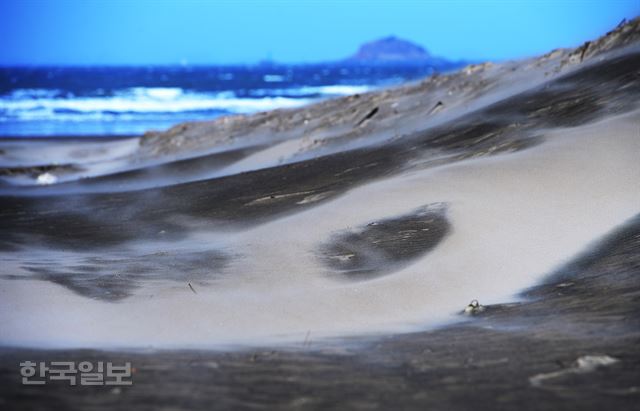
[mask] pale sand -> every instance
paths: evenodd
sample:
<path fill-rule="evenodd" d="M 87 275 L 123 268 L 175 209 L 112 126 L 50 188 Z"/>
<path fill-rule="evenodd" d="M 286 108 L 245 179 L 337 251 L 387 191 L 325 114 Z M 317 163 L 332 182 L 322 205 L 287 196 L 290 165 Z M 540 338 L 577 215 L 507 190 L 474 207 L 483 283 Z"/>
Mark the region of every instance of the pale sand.
<path fill-rule="evenodd" d="M 0 280 L 0 342 L 7 345 L 91 347 L 213 347 L 236 343 L 245 345 L 298 342 L 310 331 L 315 338 L 417 330 L 457 321 L 459 311 L 472 299 L 493 303 L 512 301 L 516 293 L 532 285 L 600 237 L 637 213 L 640 202 L 640 140 L 639 136 L 640 110 L 583 127 L 550 130 L 544 134 L 545 142 L 539 146 L 511 154 L 469 160 L 381 180 L 354 189 L 329 202 L 248 230 L 213 234 L 206 231 L 182 242 L 185 248 L 216 245 L 236 257 L 212 286 L 196 287 L 196 295 L 185 285 L 174 282 L 145 283 L 133 296 L 118 303 L 97 301 L 76 295 L 65 288 L 47 282 Z M 317 247 L 336 231 L 406 213 L 419 206 L 437 202 L 447 202 L 452 232 L 434 250 L 400 271 L 372 280 L 357 283 L 335 278 L 318 260 Z M 21 269 L 8 261 L 2 271 L 19 273 Z"/>

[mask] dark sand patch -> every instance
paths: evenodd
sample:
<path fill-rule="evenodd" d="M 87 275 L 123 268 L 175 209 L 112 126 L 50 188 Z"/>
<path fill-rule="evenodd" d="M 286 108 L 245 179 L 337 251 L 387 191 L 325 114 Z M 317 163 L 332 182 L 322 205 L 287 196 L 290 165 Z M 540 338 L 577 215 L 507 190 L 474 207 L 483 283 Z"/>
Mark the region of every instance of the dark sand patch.
<path fill-rule="evenodd" d="M 210 283 L 220 276 L 229 259 L 227 255 L 217 250 L 197 251 L 171 250 L 136 256 L 110 256 L 106 253 L 99 256 L 65 258 L 61 261 L 53 259 L 45 261 L 28 261 L 23 264 L 22 268 L 29 272 L 29 275 L 5 275 L 0 277 L 15 280 L 36 280 L 48 281 L 63 286 L 77 294 L 89 298 L 113 302 L 128 298 L 137 288 L 155 281 L 171 281 L 185 283 L 192 282 L 203 285 Z"/>
<path fill-rule="evenodd" d="M 320 247 L 321 260 L 327 266 L 336 271 L 344 278 L 354 280 L 366 279 L 392 272 L 420 257 L 435 247 L 440 243 L 449 230 L 449 223 L 446 218 L 446 204 L 430 204 L 405 215 L 372 222 L 365 226 L 334 234 L 327 242 Z"/>

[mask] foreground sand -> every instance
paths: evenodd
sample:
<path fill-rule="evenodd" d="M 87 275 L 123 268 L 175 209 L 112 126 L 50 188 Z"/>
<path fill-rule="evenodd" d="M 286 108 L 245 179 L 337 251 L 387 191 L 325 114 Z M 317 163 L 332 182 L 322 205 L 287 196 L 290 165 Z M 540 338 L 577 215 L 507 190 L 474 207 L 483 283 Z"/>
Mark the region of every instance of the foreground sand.
<path fill-rule="evenodd" d="M 632 404 L 638 399 L 640 222 L 640 142 L 638 21 L 632 21 L 591 44 L 522 62 L 477 66 L 401 88 L 324 102 L 307 108 L 177 126 L 170 131 L 103 143 L 71 141 L 3 142 L 1 209 L 0 325 L 2 401 L 29 406 L 58 402 L 65 408 L 120 405 L 206 406 L 212 399 L 221 406 L 356 407 L 424 406 L 494 408 L 497 404 L 562 408 Z M 117 393 L 51 385 L 33 388 L 19 386 L 18 361 L 54 356 L 58 359 L 129 359 L 136 366 L 135 386 Z M 489 307 L 471 319 L 459 313 L 474 297 Z M 604 358 L 612 364 L 600 367 L 583 365 Z"/>
<path fill-rule="evenodd" d="M 639 268 L 640 264 L 640 217 L 635 217 L 627 226 L 604 239 L 593 251 L 562 268 L 544 283 L 525 292 L 527 302 L 493 306 L 465 323 L 437 330 L 375 338 L 357 338 L 332 342 L 307 340 L 287 349 L 275 349 L 269 346 L 230 352 L 173 350 L 155 351 L 38 350 L 7 348 L 0 353 L 0 397 L 5 405 L 22 409 L 233 409 L 471 409 L 482 410 L 509 409 L 545 409 L 564 410 L 587 409 L 636 409 L 640 396 L 638 373 L 640 363 Z M 70 387 L 63 383 L 34 387 L 21 386 L 16 362 L 26 360 L 39 361 L 50 360 L 132 362 L 136 370 L 133 376 L 134 386 L 121 388 Z M 609 357 L 615 360 L 614 364 L 591 368 L 580 364 Z"/>

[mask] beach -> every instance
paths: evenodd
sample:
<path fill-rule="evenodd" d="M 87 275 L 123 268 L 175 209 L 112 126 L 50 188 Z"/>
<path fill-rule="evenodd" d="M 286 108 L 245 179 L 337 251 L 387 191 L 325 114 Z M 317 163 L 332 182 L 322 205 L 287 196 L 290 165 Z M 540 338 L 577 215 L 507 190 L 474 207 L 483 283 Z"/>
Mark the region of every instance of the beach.
<path fill-rule="evenodd" d="M 167 130 L 110 139 L 1 139 L 0 190 L 0 346 L 0 403 L 32 410 L 51 403 L 67 409 L 210 407 L 212 396 L 218 408 L 411 408 L 462 409 L 541 408 L 570 409 L 634 408 L 639 400 L 640 186 L 640 106 L 640 20 L 635 19 L 576 49 L 555 50 L 537 58 L 496 64 L 479 64 L 405 85 L 318 102 L 308 106 L 180 124 Z M 132 361 L 134 386 L 115 390 L 49 384 L 45 387 L 20 386 L 19 361 L 52 359 L 64 361 Z M 475 299 L 483 309 L 462 311 Z"/>

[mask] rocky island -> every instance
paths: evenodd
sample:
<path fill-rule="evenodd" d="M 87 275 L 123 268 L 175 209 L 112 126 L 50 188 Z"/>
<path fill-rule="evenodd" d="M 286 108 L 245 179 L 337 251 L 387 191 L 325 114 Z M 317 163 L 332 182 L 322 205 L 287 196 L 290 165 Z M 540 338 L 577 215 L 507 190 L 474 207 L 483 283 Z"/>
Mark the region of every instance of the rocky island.
<path fill-rule="evenodd" d="M 452 64 L 453 63 L 441 57 L 432 56 L 426 49 L 421 46 L 406 40 L 394 36 L 390 36 L 378 40 L 369 42 L 361 45 L 358 51 L 343 61 L 353 64 L 393 64 L 422 65 L 443 66 Z"/>

